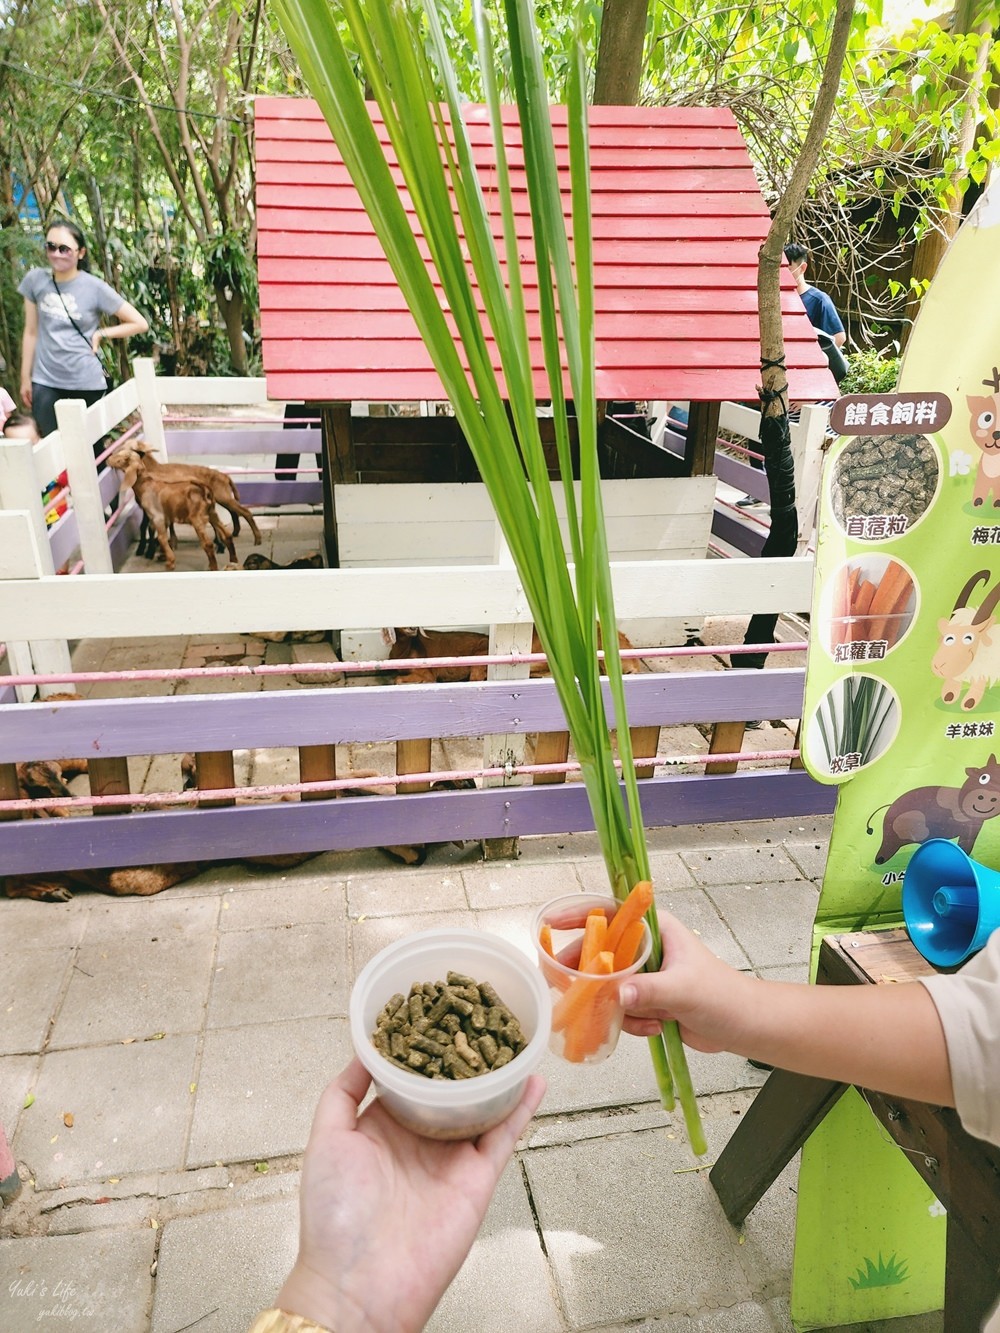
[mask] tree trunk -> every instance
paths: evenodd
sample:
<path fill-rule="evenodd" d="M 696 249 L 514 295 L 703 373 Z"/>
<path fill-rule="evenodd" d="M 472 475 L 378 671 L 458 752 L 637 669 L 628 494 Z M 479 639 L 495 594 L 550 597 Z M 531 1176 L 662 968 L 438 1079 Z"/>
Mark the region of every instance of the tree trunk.
<path fill-rule="evenodd" d="M 229 342 L 232 367 L 236 374 L 245 376 L 248 372 L 248 363 L 246 343 L 243 336 L 243 314 L 244 304 L 242 291 L 216 286 L 214 290 Z"/>
<path fill-rule="evenodd" d="M 788 424 L 788 388 L 780 304 L 780 273 L 784 248 L 814 172 L 833 111 L 847 48 L 855 0 L 837 0 L 830 45 L 811 120 L 790 180 L 776 208 L 768 234 L 759 251 L 758 298 L 761 356 L 761 444 L 770 492 L 771 528 L 761 556 L 794 556 L 798 529 L 793 465 Z M 778 616 L 770 614 L 751 617 L 744 639 L 744 643 L 772 644 Z M 763 668 L 767 653 L 740 656 L 740 666 Z"/>
<path fill-rule="evenodd" d="M 604 0 L 596 68 L 593 101 L 594 105 L 635 105 L 638 100 L 643 64 L 643 58 L 649 0 Z"/>

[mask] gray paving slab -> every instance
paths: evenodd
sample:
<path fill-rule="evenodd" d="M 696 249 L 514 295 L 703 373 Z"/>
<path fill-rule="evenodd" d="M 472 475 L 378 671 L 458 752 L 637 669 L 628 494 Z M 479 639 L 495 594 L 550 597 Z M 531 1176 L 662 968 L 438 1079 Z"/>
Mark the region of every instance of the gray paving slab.
<path fill-rule="evenodd" d="M 220 938 L 205 1025 L 209 1028 L 230 1027 L 289 1019 L 331 1015 L 346 1016 L 352 980 L 348 970 L 346 927 L 342 920 L 332 924 L 307 923 L 295 926 L 227 932 Z"/>
<path fill-rule="evenodd" d="M 657 1333 L 775 1333 L 778 1328 L 791 1330 L 791 1325 L 775 1325 L 773 1313 L 767 1304 L 749 1301 L 701 1315 L 654 1317 L 626 1325 L 616 1324 L 602 1327 L 601 1333 L 649 1333 L 653 1330 Z"/>
<path fill-rule="evenodd" d="M 78 1182 L 153 1170 L 171 1170 L 180 1167 L 190 1110 L 196 1043 L 195 1036 L 167 1036 L 160 1040 L 53 1052 L 42 1057 L 33 1106 L 20 1119 L 13 1147 L 17 1160 L 27 1162 L 39 1188 L 52 1188 Z M 73 1128 L 65 1127 L 64 1114 L 73 1114 Z"/>
<path fill-rule="evenodd" d="M 222 898 L 222 908 L 219 925 L 224 932 L 294 926 L 306 924 L 341 923 L 345 920 L 345 890 L 343 881 L 335 878 L 299 880 L 300 871 L 272 872 L 265 877 L 261 871 L 253 876 L 243 876 L 230 882 Z"/>
<path fill-rule="evenodd" d="M 572 1328 L 642 1319 L 649 1313 L 694 1313 L 704 1306 L 730 1306 L 752 1295 L 738 1259 L 731 1229 L 703 1172 L 691 1172 L 692 1156 L 679 1138 L 668 1139 L 665 1130 L 647 1130 L 615 1139 L 613 1169 L 609 1161 L 609 1145 L 598 1140 L 533 1151 L 525 1157 L 525 1167 L 545 1245 L 554 1269 L 558 1291 Z"/>
<path fill-rule="evenodd" d="M 768 846 L 736 847 L 719 847 L 701 851 L 688 850 L 682 853 L 683 858 L 698 884 L 707 887 L 715 885 L 743 883 L 752 884 L 790 880 L 800 876 L 798 868 L 780 843 Z"/>
<path fill-rule="evenodd" d="M 0 1058 L 0 1124 L 6 1132 L 8 1142 L 13 1139 L 19 1118 L 24 1111 L 24 1103 L 34 1083 L 39 1065 L 39 1056 L 33 1055 L 11 1055 Z"/>
<path fill-rule="evenodd" d="M 811 881 L 795 880 L 789 882 L 712 886 L 707 893 L 754 967 L 794 965 L 809 958 L 812 928 L 818 901 L 817 891 Z"/>
<path fill-rule="evenodd" d="M 804 876 L 814 881 L 818 884 L 822 883 L 829 847 L 828 840 L 815 839 L 800 842 L 789 839 L 785 840 L 784 847 Z"/>
<path fill-rule="evenodd" d="M 78 944 L 84 935 L 95 895 L 81 894 L 67 902 L 55 903 L 39 902 L 26 899 L 0 899 L 0 922 L 2 926 L 2 954 L 41 948 L 49 949 L 59 946 L 68 949 Z"/>
<path fill-rule="evenodd" d="M 402 908 L 406 913 L 463 911 L 469 905 L 461 872 L 444 869 L 412 869 L 402 884 L 397 874 L 384 872 L 367 875 L 351 875 L 347 882 L 348 911 L 352 918 L 396 915 Z"/>
<path fill-rule="evenodd" d="M 22 951 L 5 947 L 0 952 L 0 1054 L 32 1053 L 41 1049 L 73 963 L 74 947 L 58 946 L 54 948 L 38 948 Z"/>
<path fill-rule="evenodd" d="M 190 899 L 170 896 L 168 892 L 144 898 L 115 898 L 102 895 L 94 897 L 84 943 L 100 944 L 117 936 L 137 940 L 157 938 L 160 942 L 203 938 L 215 928 L 219 911 L 218 901 L 214 899 Z"/>
<path fill-rule="evenodd" d="M 72 965 L 69 983 L 49 1040 L 49 1049 L 145 1038 L 157 1032 L 198 1032 L 202 1027 L 215 947 L 214 933 L 207 932 L 200 938 L 162 938 L 153 924 L 151 934 L 134 931 L 123 937 L 82 945 Z"/>
<path fill-rule="evenodd" d="M 427 1333 L 470 1333 L 470 1329 L 488 1333 L 515 1330 L 519 1333 L 562 1333 L 565 1325 L 556 1300 L 551 1272 L 538 1235 L 519 1163 L 515 1160 L 505 1169 L 472 1253 L 426 1326 Z"/>
<path fill-rule="evenodd" d="M 295 1197 L 174 1220 L 165 1223 L 158 1258 L 158 1272 L 151 1324 L 151 1333 L 172 1333 L 193 1327 L 200 1333 L 233 1333 L 247 1329 L 259 1311 L 272 1306 L 278 1290 L 296 1257 L 298 1226 L 298 1206 Z"/>
<path fill-rule="evenodd" d="M 669 911 L 701 938 L 702 942 L 730 966 L 740 969 L 748 969 L 750 965 L 747 956 L 735 938 L 729 927 L 722 919 L 712 900 L 699 887 L 675 891 L 656 891 L 657 909 Z"/>
<path fill-rule="evenodd" d="M 650 853 L 650 869 L 654 885 L 659 889 L 675 889 L 692 887 L 696 882 L 678 852 L 658 851 Z M 576 874 L 582 888 L 587 892 L 608 893 L 608 878 L 603 858 L 594 857 L 575 863 Z"/>
<path fill-rule="evenodd" d="M 324 1087 L 349 1059 L 352 1054 L 346 1019 L 313 1018 L 209 1031 L 205 1036 L 187 1156 L 188 1166 L 200 1166 L 219 1161 L 251 1161 L 303 1151 L 316 1102 Z"/>
<path fill-rule="evenodd" d="M 474 909 L 487 909 L 523 904 L 542 904 L 549 899 L 575 890 L 579 882 L 575 874 L 567 875 L 554 869 L 550 864 L 496 861 L 463 868 L 462 874 L 469 903 Z"/>
<path fill-rule="evenodd" d="M 383 917 L 372 917 L 354 922 L 351 933 L 352 949 L 352 970 L 354 977 L 374 955 L 398 939 L 410 934 L 428 930 L 458 928 L 477 929 L 477 914 L 470 911 L 454 912 L 422 913 Z"/>
<path fill-rule="evenodd" d="M 148 1229 L 114 1229 L 69 1236 L 36 1237 L 0 1240 L 0 1327 L 12 1333 L 23 1333 L 30 1328 L 67 1326 L 88 1333 L 146 1333 L 152 1294 L 151 1267 L 154 1259 L 155 1233 Z"/>

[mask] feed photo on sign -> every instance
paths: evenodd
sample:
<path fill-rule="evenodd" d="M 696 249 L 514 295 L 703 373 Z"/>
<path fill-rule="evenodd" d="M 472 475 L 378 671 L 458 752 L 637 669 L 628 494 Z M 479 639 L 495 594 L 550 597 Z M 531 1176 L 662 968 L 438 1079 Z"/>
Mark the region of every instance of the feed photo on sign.
<path fill-rule="evenodd" d="M 881 541 L 908 531 L 926 512 L 934 498 L 941 474 L 938 450 L 925 435 L 906 434 L 902 435 L 861 435 L 852 440 L 838 455 L 832 470 L 829 495 L 834 516 L 847 535 L 856 539 Z"/>
<path fill-rule="evenodd" d="M 911 572 L 897 560 L 885 555 L 873 554 L 854 558 L 842 564 L 828 581 L 824 590 L 822 625 L 825 647 L 837 663 L 880 660 L 901 641 L 913 622 L 917 606 L 917 588 Z"/>
<path fill-rule="evenodd" d="M 871 675 L 856 673 L 836 682 L 821 698 L 809 725 L 808 749 L 813 764 L 828 777 L 848 777 L 877 760 L 891 745 L 899 729 L 901 714 L 898 697 L 886 683 Z"/>

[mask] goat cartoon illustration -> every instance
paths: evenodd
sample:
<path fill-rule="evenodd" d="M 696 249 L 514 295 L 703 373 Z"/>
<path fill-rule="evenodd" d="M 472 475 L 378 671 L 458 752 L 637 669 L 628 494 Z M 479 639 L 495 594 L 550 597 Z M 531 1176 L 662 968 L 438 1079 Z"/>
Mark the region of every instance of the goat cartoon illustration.
<path fill-rule="evenodd" d="M 969 607 L 968 602 L 976 586 L 981 583 L 988 584 L 992 576 L 991 570 L 983 569 L 971 576 L 959 594 L 950 616 L 938 621 L 940 642 L 931 662 L 931 671 L 944 680 L 941 697 L 944 703 L 954 703 L 960 699 L 964 688 L 968 690 L 960 705 L 963 711 L 971 711 L 979 705 L 986 690 L 1000 681 L 1000 633 L 996 611 L 1000 596 L 1000 580 L 982 598 L 978 607 Z"/>
<path fill-rule="evenodd" d="M 908 790 L 886 807 L 877 808 L 869 818 L 865 831 L 870 835 L 874 833 L 871 821 L 880 809 L 885 809 L 882 843 L 874 859 L 876 865 L 882 865 L 908 843 L 922 843 L 932 838 L 957 839 L 958 846 L 971 856 L 976 839 L 986 821 L 1000 814 L 1000 766 L 995 755 L 990 756 L 985 766 L 966 768 L 967 779 L 961 787 L 929 786 Z"/>
<path fill-rule="evenodd" d="M 992 393 L 987 395 L 967 395 L 967 405 L 970 411 L 970 429 L 973 440 L 981 452 L 973 494 L 973 506 L 983 506 L 992 492 L 994 508 L 1000 508 L 1000 369 L 994 366 L 992 379 L 982 381 L 985 388 L 992 389 Z"/>

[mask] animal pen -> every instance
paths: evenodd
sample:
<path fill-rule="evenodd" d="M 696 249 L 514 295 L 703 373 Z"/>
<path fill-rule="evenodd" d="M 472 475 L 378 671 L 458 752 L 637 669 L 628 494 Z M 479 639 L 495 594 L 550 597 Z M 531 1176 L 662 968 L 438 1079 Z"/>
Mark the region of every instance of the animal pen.
<path fill-rule="evenodd" d="M 526 603 L 452 415 L 378 416 L 368 404 L 440 400 L 442 391 L 316 107 L 299 99 L 258 99 L 257 112 L 259 254 L 266 382 L 159 378 L 150 362 L 136 361 L 134 378 L 92 407 L 62 402 L 58 432 L 38 445 L 0 444 L 0 635 L 8 645 L 9 688 L 0 696 L 0 870 L 5 875 L 451 840 L 505 840 L 592 828 L 584 787 L 570 780 L 562 717 L 552 683 L 528 678 L 532 628 Z M 601 447 L 617 612 L 636 649 L 695 656 L 704 617 L 801 610 L 810 604 L 812 559 L 713 558 L 712 537 L 736 521 L 716 508 L 717 473 L 749 466 L 715 454 L 721 413 L 735 414 L 749 435 L 757 381 L 756 258 L 768 214 L 729 114 L 712 109 L 592 109 L 599 387 L 606 410 Z M 130 508 L 106 518 L 119 475 L 94 468 L 93 443 L 124 428 L 173 459 L 188 455 L 215 462 L 294 451 L 322 455 L 322 479 L 240 481 L 249 505 L 322 502 L 327 569 L 117 574 L 137 524 Z M 626 678 L 630 725 L 636 730 L 644 819 L 651 826 L 827 813 L 834 795 L 802 771 L 794 749 L 770 754 L 788 767 L 749 771 L 738 768 L 746 721 L 801 715 L 803 670 L 653 672 Z M 330 632 L 343 660 L 307 667 L 320 688 L 45 702 L 45 696 L 73 686 L 70 641 L 240 633 L 250 625 L 261 631 Z M 402 625 L 488 629 L 491 659 L 485 682 L 344 689 L 345 674 L 386 653 L 379 630 Z M 20 798 L 15 764 L 69 755 L 88 757 L 91 813 L 40 825 L 21 816 L 70 804 Z M 791 395 L 803 403 L 832 394 L 825 360 L 787 274 L 781 287 Z M 335 799 L 358 778 L 338 774 L 337 748 L 367 741 L 395 745 L 394 794 L 363 802 Z M 300 401 L 313 422 L 294 434 L 264 423 L 171 423 L 173 405 L 259 404 Z M 200 792 L 131 792 L 128 758 L 194 752 Z M 236 786 L 233 750 L 263 747 L 296 750 L 299 781 L 250 791 Z M 656 760 L 660 727 L 712 723 L 711 755 L 695 775 Z M 620 405 L 640 400 L 689 404 L 687 427 L 652 441 Z M 482 767 L 433 772 L 429 738 L 485 736 Z M 824 413 L 803 409 L 799 477 L 814 475 Z M 73 507 L 47 528 L 39 493 L 65 469 Z M 290 669 L 238 666 L 145 674 L 157 678 L 277 673 Z M 428 790 L 441 779 L 475 781 L 475 790 Z M 533 764 L 524 764 L 528 734 L 538 735 Z"/>

